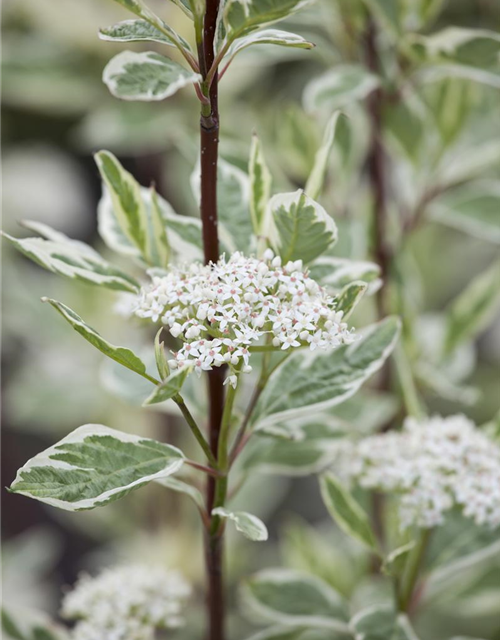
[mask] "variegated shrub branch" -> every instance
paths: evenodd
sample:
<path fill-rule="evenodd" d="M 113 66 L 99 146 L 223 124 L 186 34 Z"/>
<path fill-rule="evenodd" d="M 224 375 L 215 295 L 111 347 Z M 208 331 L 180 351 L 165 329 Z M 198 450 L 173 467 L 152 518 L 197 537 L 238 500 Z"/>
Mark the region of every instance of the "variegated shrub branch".
<path fill-rule="evenodd" d="M 321 458 L 332 451 L 314 449 L 314 421 L 330 429 L 329 409 L 351 397 L 385 362 L 399 337 L 399 320 L 391 316 L 358 332 L 349 329 L 346 320 L 363 295 L 374 290 L 381 271 L 376 264 L 337 258 L 333 252 L 338 230 L 333 219 L 318 202 L 338 115 L 333 116 L 304 191 L 272 194 L 272 179 L 258 138 L 253 139 L 247 173 L 218 157 L 219 117 L 217 96 L 219 79 L 230 80 L 227 71 L 236 55 L 247 47 L 266 44 L 307 49 L 314 46 L 300 36 L 267 27 L 307 4 L 302 0 L 212 0 L 179 0 L 175 2 L 193 22 L 195 49 L 140 0 L 116 0 L 136 17 L 100 31 L 102 39 L 113 42 L 150 42 L 181 53 L 183 65 L 155 51 L 119 53 L 107 66 L 102 77 L 113 95 L 124 100 L 162 100 L 191 85 L 201 105 L 201 158 L 192 180 L 201 218 L 179 215 L 155 189 L 141 186 L 110 152 L 102 150 L 94 156 L 103 181 L 103 195 L 98 208 L 99 233 L 108 247 L 129 261 L 131 274 L 112 265 L 91 248 L 37 222 L 25 225 L 39 236 L 20 239 L 5 236 L 18 250 L 51 272 L 129 295 L 131 313 L 157 324 L 156 337 L 149 348 L 156 361 L 156 372 L 128 348 L 112 344 L 63 303 L 46 299 L 83 338 L 108 357 L 152 383 L 151 392 L 144 400 L 145 406 L 174 401 L 200 447 L 201 460 L 191 460 L 173 446 L 99 425 L 85 425 L 34 458 L 20 470 L 10 490 L 60 508 L 76 511 L 103 506 L 152 481 L 191 498 L 200 512 L 206 543 L 208 622 L 208 640 L 225 640 L 222 541 L 227 521 L 250 540 L 266 540 L 266 526 L 252 514 L 230 510 L 230 498 L 256 463 L 287 467 L 287 452 L 297 446 L 292 433 L 302 433 L 302 446 L 311 446 L 311 457 L 300 457 L 295 472 L 302 474 L 318 469 Z M 188 388 L 196 384 L 203 371 L 209 378 L 209 406 L 195 412 Z M 188 465 L 209 478 L 206 498 L 181 472 Z M 332 594 L 321 594 L 333 612 L 338 604 Z M 164 352 L 167 339 L 173 358 Z"/>

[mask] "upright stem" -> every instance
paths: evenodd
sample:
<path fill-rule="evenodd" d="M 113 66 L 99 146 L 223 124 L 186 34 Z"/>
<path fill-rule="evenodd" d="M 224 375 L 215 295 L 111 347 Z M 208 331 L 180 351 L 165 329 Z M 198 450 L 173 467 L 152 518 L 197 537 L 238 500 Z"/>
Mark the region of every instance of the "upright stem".
<path fill-rule="evenodd" d="M 368 158 L 368 173 L 374 202 L 373 209 L 375 240 L 375 254 L 381 269 L 382 285 L 377 293 L 378 312 L 380 317 L 387 315 L 387 281 L 390 269 L 391 251 L 388 242 L 388 234 L 386 177 L 385 156 L 382 140 L 382 115 L 384 96 L 383 89 L 379 88 L 368 97 L 368 106 L 371 128 L 371 140 Z M 376 26 L 370 17 L 365 38 L 365 52 L 366 64 L 369 70 L 376 75 L 380 75 L 380 63 L 377 45 L 377 37 Z"/>
<path fill-rule="evenodd" d="M 218 78 L 216 72 L 209 88 L 205 81 L 202 86 L 205 94 L 209 99 L 209 104 L 203 104 L 200 123 L 201 204 L 202 229 L 205 263 L 216 262 L 219 257 L 219 249 L 217 219 L 217 174 L 219 137 Z M 207 605 L 208 623 L 207 640 L 225 640 L 225 629 L 224 621 L 225 615 L 223 575 L 222 569 L 223 559 L 223 537 L 208 530 L 205 535 L 205 556 L 207 579 Z M 219 439 L 224 402 L 224 369 L 215 367 L 208 375 L 209 417 L 209 444 L 213 455 L 217 458 L 218 454 Z M 207 0 L 204 20 L 202 42 L 200 31 L 197 34 L 200 69 L 204 80 L 214 61 L 214 40 L 220 0 Z M 216 481 L 212 476 L 207 479 L 206 505 L 209 518 L 214 505 Z"/>

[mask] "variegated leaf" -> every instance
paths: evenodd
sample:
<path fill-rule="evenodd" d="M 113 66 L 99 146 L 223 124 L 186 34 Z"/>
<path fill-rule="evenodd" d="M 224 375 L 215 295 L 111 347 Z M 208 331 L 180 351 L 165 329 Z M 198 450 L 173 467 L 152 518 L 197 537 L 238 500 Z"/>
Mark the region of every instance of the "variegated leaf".
<path fill-rule="evenodd" d="M 367 515 L 345 487 L 331 474 L 325 474 L 320 480 L 321 493 L 325 504 L 332 518 L 343 531 L 360 542 L 371 550 L 377 550 L 377 543 L 376 538 Z"/>
<path fill-rule="evenodd" d="M 444 345 L 444 352 L 449 355 L 460 343 L 472 338 L 485 328 L 500 304 L 500 261 L 498 261 L 472 281 L 451 305 L 447 315 L 447 324 Z"/>
<path fill-rule="evenodd" d="M 266 163 L 259 138 L 254 134 L 251 147 L 249 165 L 250 193 L 250 210 L 254 233 L 258 236 L 261 232 L 268 202 L 271 195 L 271 190 L 272 178 Z"/>
<path fill-rule="evenodd" d="M 257 28 L 276 22 L 286 17 L 308 4 L 309 0 L 226 0 L 223 7 L 222 16 L 227 40 L 231 42 L 251 32 Z"/>
<path fill-rule="evenodd" d="M 306 263 L 310 262 L 319 256 L 335 243 L 337 239 L 337 228 L 333 220 L 327 213 L 322 206 L 310 198 L 303 191 L 299 190 L 293 193 L 277 194 L 270 200 L 266 214 L 266 224 L 271 245 L 278 255 L 282 257 L 284 264 L 288 261 L 301 259 Z"/>
<path fill-rule="evenodd" d="M 340 347 L 332 351 L 298 351 L 290 356 L 271 377 L 261 396 L 254 413 L 254 421 L 258 428 L 327 408 L 339 404 L 353 395 L 370 376 L 380 369 L 394 348 L 400 332 L 400 320 L 395 317 L 388 317 L 382 321 L 366 328 L 354 344 Z"/>
<path fill-rule="evenodd" d="M 430 213 L 433 219 L 441 223 L 468 233 L 483 240 L 500 245 L 500 181 L 478 181 L 453 190 L 437 198 L 430 207 Z"/>
<path fill-rule="evenodd" d="M 286 47 L 310 49 L 316 46 L 299 35 L 286 31 L 275 29 L 267 29 L 259 31 L 238 39 L 232 44 L 228 51 L 227 56 L 230 61 L 241 51 L 250 46 L 262 44 L 268 44 Z"/>
<path fill-rule="evenodd" d="M 54 273 L 73 279 L 119 291 L 137 292 L 139 288 L 137 281 L 106 261 L 94 250 L 84 243 L 67 238 L 64 234 L 54 231 L 46 225 L 42 226 L 38 223 L 28 223 L 31 227 L 51 239 L 37 238 L 28 238 L 18 239 L 4 233 L 4 237 L 19 251 L 44 268 Z"/>
<path fill-rule="evenodd" d="M 142 188 L 132 175 L 126 171 L 115 156 L 107 151 L 100 151 L 94 156 L 103 180 L 103 195 L 98 207 L 98 215 L 99 231 L 104 240 L 113 250 L 135 258 L 145 265 L 165 268 L 169 264 L 170 250 L 164 218 L 159 197 L 154 190 Z"/>
<path fill-rule="evenodd" d="M 336 299 L 336 310 L 343 313 L 343 320 L 346 320 L 354 309 L 363 296 L 367 289 L 367 283 L 356 281 L 347 285 L 341 290 Z"/>
<path fill-rule="evenodd" d="M 313 199 L 317 199 L 321 194 L 323 187 L 329 159 L 334 142 L 337 123 L 340 114 L 337 110 L 330 118 L 326 126 L 322 143 L 316 154 L 314 164 L 305 187 L 305 192 Z"/>
<path fill-rule="evenodd" d="M 317 414 L 314 419 L 304 417 L 299 420 L 271 424 L 258 430 L 246 447 L 242 455 L 242 464 L 244 471 L 251 473 L 253 469 L 265 474 L 298 477 L 305 476 L 325 470 L 338 453 L 338 445 L 345 433 L 346 424 L 325 414 Z"/>
<path fill-rule="evenodd" d="M 377 604 L 362 610 L 353 617 L 350 624 L 355 640 L 419 640 L 408 618 L 405 614 L 399 613 L 393 610 L 391 606 L 382 604 Z"/>
<path fill-rule="evenodd" d="M 143 406 L 161 403 L 171 399 L 179 393 L 187 377 L 191 371 L 190 366 L 185 366 L 174 371 L 156 387 L 152 394 L 144 401 Z"/>
<path fill-rule="evenodd" d="M 99 34 L 100 39 L 113 42 L 139 42 L 143 41 L 154 42 L 171 46 L 175 46 L 171 39 L 164 34 L 156 27 L 146 20 L 139 19 L 135 20 L 125 20 L 107 28 L 100 29 Z"/>
<path fill-rule="evenodd" d="M 309 273 L 312 278 L 324 286 L 335 291 L 340 291 L 347 285 L 358 280 L 369 284 L 368 293 L 371 293 L 378 288 L 380 273 L 380 268 L 377 264 L 366 261 L 356 261 L 344 258 L 339 258 L 328 256 L 321 256 L 309 265 Z"/>
<path fill-rule="evenodd" d="M 156 101 L 165 99 L 173 95 L 182 87 L 196 83 L 202 79 L 200 75 L 186 69 L 172 60 L 154 52 L 138 52 L 124 51 L 113 58 L 104 69 L 103 76 L 103 81 L 115 97 L 125 100 L 138 101 Z"/>
<path fill-rule="evenodd" d="M 170 27 L 140 0 L 114 0 L 119 4 L 140 18 L 144 19 L 167 37 L 176 46 L 190 52 L 190 46 L 188 42 L 181 37 Z M 177 0 L 176 4 L 180 4 L 180 0 Z"/>
<path fill-rule="evenodd" d="M 338 65 L 332 70 L 310 82 L 305 89 L 303 99 L 305 108 L 309 111 L 321 110 L 325 109 L 331 111 L 345 107 L 351 103 L 365 98 L 379 86 L 379 79 L 361 66 L 347 65 Z"/>
<path fill-rule="evenodd" d="M 19 470 L 10 490 L 62 509 L 72 511 L 88 510 L 109 503 L 150 482 L 170 475 L 179 470 L 185 458 L 179 449 L 153 440 L 120 432 L 101 425 L 88 424 L 78 428 L 58 443 L 31 459 Z"/>
<path fill-rule="evenodd" d="M 204 509 L 205 506 L 203 494 L 194 486 L 176 477 L 168 476 L 156 480 L 157 483 L 177 493 L 181 493 L 190 497 L 199 509 Z"/>
<path fill-rule="evenodd" d="M 146 371 L 146 366 L 139 357 L 126 347 L 121 347 L 113 345 L 104 338 L 95 330 L 83 321 L 83 319 L 67 306 L 62 303 L 52 299 L 46 298 L 42 298 L 42 302 L 47 302 L 52 305 L 73 328 L 86 340 L 108 357 L 125 367 L 154 382 L 153 378 L 149 377 Z"/>
<path fill-rule="evenodd" d="M 260 572 L 247 579 L 243 587 L 243 599 L 248 608 L 258 616 L 270 622 L 284 624 L 297 627 L 304 626 L 312 629 L 319 628 L 327 628 L 333 631 L 347 631 L 347 607 L 343 600 L 335 590 L 321 579 L 301 572 L 284 569 L 269 569 Z"/>
<path fill-rule="evenodd" d="M 488 69 L 498 64 L 498 56 L 500 52 L 500 33 L 485 29 L 476 29 L 457 27 L 453 26 L 428 36 L 416 35 L 410 35 L 409 41 L 416 56 L 422 60 L 427 61 L 451 63 Z"/>
<path fill-rule="evenodd" d="M 257 517 L 249 513 L 240 511 L 234 512 L 229 511 L 224 508 L 220 507 L 212 510 L 212 515 L 228 520 L 234 523 L 236 530 L 243 534 L 247 538 L 253 541 L 266 541 L 268 538 L 268 532 L 264 523 Z"/>

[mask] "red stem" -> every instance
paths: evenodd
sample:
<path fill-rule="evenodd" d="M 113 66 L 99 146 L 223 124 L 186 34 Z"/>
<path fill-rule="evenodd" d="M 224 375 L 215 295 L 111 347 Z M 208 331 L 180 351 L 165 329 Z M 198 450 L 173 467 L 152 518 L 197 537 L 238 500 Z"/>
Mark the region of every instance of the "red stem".
<path fill-rule="evenodd" d="M 219 133 L 218 90 L 218 78 L 215 72 L 209 91 L 210 106 L 203 106 L 200 123 L 201 161 L 201 211 L 202 229 L 205 263 L 217 262 L 219 255 L 217 216 L 217 176 Z M 205 557 L 207 580 L 207 611 L 208 621 L 207 640 L 225 640 L 225 609 L 223 575 L 223 537 L 217 534 L 212 536 L 208 531 L 205 536 Z M 209 442 L 212 452 L 217 456 L 219 436 L 224 403 L 224 369 L 216 368 L 208 373 L 209 417 Z M 215 59 L 214 42 L 219 5 L 219 0 L 207 0 L 203 34 L 203 46 L 199 46 L 200 68 L 205 78 Z M 206 506 L 209 518 L 214 504 L 215 479 L 210 476 L 207 480 Z"/>

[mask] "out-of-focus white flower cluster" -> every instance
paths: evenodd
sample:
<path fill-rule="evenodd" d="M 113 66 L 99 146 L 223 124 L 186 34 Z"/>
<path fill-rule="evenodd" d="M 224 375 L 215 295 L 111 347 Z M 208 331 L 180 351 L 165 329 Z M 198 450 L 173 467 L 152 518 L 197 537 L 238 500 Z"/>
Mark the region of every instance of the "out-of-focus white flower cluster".
<path fill-rule="evenodd" d="M 170 333 L 183 341 L 183 345 L 169 364 L 174 368 L 190 364 L 198 372 L 226 364 L 234 370 L 227 381 L 235 386 L 234 368 L 242 364 L 244 373 L 249 371 L 249 346 L 268 335 L 273 347 L 285 350 L 292 347 L 308 346 L 311 350 L 332 348 L 354 341 L 354 336 L 342 319 L 342 314 L 336 311 L 336 301 L 310 276 L 300 260 L 281 265 L 281 259 L 268 250 L 261 259 L 246 257 L 240 253 L 233 254 L 228 261 L 223 257 L 215 264 L 206 265 L 195 263 L 185 268 L 173 268 L 167 275 L 153 278 L 152 284 L 141 291 L 135 312 L 140 317 L 159 321 L 169 327 Z"/>
<path fill-rule="evenodd" d="M 462 414 L 444 418 L 436 416 L 421 422 L 409 417 L 405 422 L 402 431 L 370 436 L 355 444 L 347 443 L 341 449 L 335 467 L 340 476 L 365 488 L 399 494 L 399 517 L 402 528 L 414 525 L 423 528 L 430 528 L 443 523 L 446 512 L 458 505 L 465 516 L 474 520 L 477 525 L 500 526 L 500 447 Z"/>
<path fill-rule="evenodd" d="M 64 618 L 78 621 L 72 631 L 72 640 L 153 640 L 156 629 L 176 628 L 184 624 L 182 613 L 183 606 L 190 593 L 190 587 L 177 572 L 167 571 L 161 568 L 141 565 L 132 565 L 107 569 L 95 578 L 85 575 L 80 578 L 73 589 L 64 597 L 61 612 Z"/>

